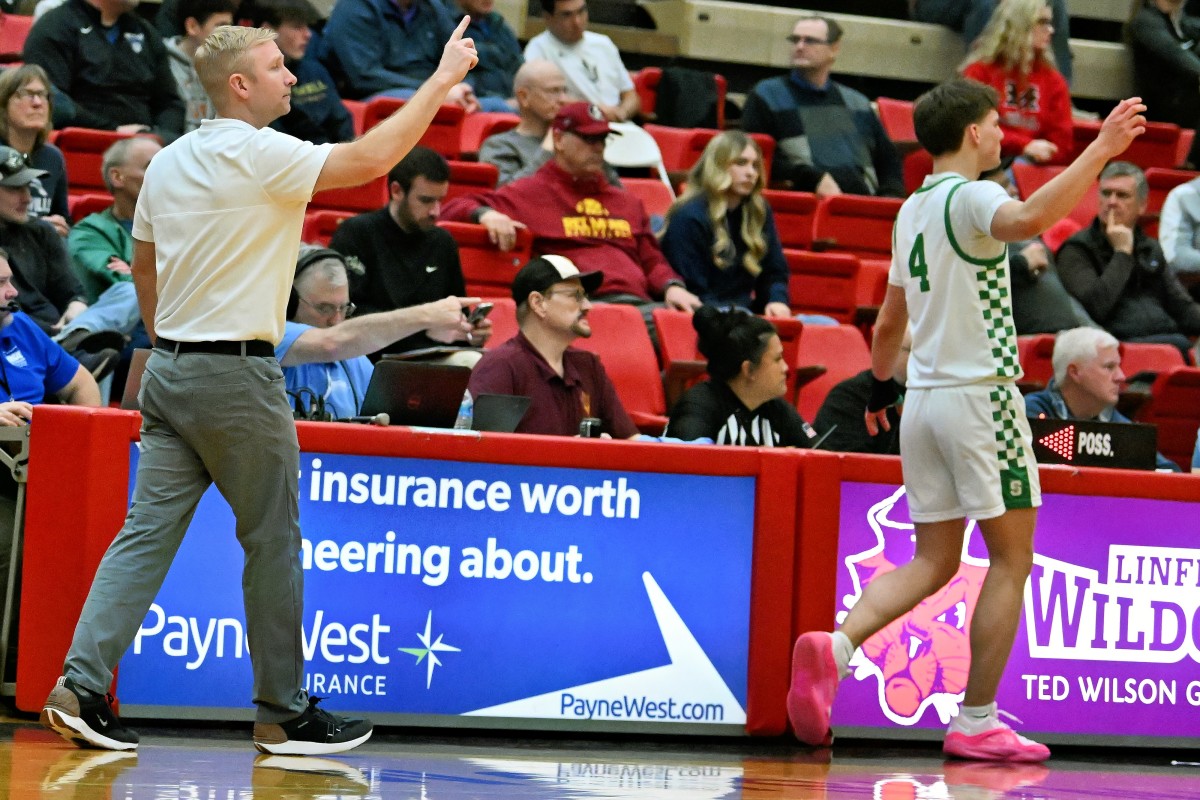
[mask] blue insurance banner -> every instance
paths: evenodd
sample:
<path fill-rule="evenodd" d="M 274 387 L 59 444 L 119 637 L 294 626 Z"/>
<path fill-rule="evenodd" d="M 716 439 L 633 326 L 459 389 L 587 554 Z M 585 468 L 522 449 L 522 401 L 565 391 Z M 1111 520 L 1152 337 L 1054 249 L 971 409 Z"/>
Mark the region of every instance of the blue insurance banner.
<path fill-rule="evenodd" d="M 307 689 L 346 711 L 587 721 L 745 724 L 755 478 L 516 466 L 368 456 L 301 453 L 300 497 L 305 583 L 304 639 Z M 243 558 L 231 511 L 214 487 L 205 494 L 170 572 L 120 667 L 120 699 L 129 706 L 248 708 L 252 684 L 240 584 Z"/>

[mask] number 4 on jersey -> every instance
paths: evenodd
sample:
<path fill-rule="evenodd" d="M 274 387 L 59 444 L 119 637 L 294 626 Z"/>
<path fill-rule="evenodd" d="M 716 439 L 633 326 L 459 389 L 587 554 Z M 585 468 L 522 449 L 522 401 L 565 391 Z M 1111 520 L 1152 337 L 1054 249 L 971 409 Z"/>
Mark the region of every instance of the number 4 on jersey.
<path fill-rule="evenodd" d="M 919 286 L 920 292 L 928 292 L 930 287 L 927 275 L 928 273 L 922 233 L 918 233 L 916 237 L 908 259 L 908 267 L 911 276 L 920 280 Z"/>

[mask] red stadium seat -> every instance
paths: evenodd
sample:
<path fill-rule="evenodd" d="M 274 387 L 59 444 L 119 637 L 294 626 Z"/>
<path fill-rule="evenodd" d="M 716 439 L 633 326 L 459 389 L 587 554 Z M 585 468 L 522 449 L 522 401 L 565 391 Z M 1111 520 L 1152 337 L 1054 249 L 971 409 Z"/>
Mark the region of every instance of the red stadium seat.
<path fill-rule="evenodd" d="M 658 67 L 646 67 L 631 75 L 641 103 L 642 114 L 648 119 L 654 119 L 654 115 L 657 104 L 657 89 L 662 76 L 662 69 Z M 725 117 L 724 110 L 727 87 L 727 80 L 721 74 L 714 74 L 714 80 L 717 94 L 716 123 L 718 129 L 725 129 Z"/>
<path fill-rule="evenodd" d="M 1135 139 L 1127 149 L 1119 156 L 1117 160 L 1132 162 L 1144 170 L 1154 167 L 1171 169 L 1179 165 L 1178 153 L 1181 130 L 1178 126 L 1170 123 L 1148 122 L 1144 133 Z M 1102 121 L 1093 121 L 1075 120 L 1073 124 L 1075 151 L 1072 158 L 1079 155 L 1098 135 Z"/>
<path fill-rule="evenodd" d="M 1039 188 L 1061 172 L 1065 168 L 1060 166 L 1045 166 L 1020 163 L 1014 163 L 1012 167 L 1014 179 L 1019 194 L 1022 199 L 1027 199 Z M 1068 217 L 1084 226 L 1090 225 L 1099 211 L 1098 181 L 1084 195 Z"/>
<path fill-rule="evenodd" d="M 91 214 L 100 212 L 112 205 L 115 199 L 109 193 L 85 193 L 69 195 L 68 200 L 69 215 L 72 223 L 76 223 Z"/>
<path fill-rule="evenodd" d="M 902 203 L 901 199 L 850 195 L 840 195 L 824 199 L 818 207 L 814 225 L 814 249 L 825 251 L 850 253 L 863 258 L 891 259 L 891 235 L 895 219 Z"/>
<path fill-rule="evenodd" d="M 472 296 L 511 296 L 511 285 L 518 271 L 531 258 L 532 246 L 532 234 L 526 229 L 518 229 L 514 250 L 502 251 L 490 242 L 485 226 L 448 221 L 437 224 L 450 233 L 458 245 L 460 260 L 468 294 Z"/>
<path fill-rule="evenodd" d="M 647 213 L 652 216 L 665 216 L 675 198 L 671 191 L 662 181 L 652 178 L 622 178 L 622 184 L 626 191 L 640 199 Z"/>
<path fill-rule="evenodd" d="M 457 160 L 450 160 L 450 185 L 445 201 L 464 195 L 487 191 L 495 188 L 499 175 L 499 169 L 492 164 Z"/>
<path fill-rule="evenodd" d="M 1020 385 L 1023 391 L 1039 390 L 1045 387 L 1053 377 L 1052 357 L 1055 339 L 1054 334 L 1039 334 L 1018 337 L 1018 357 L 1024 374 Z"/>
<path fill-rule="evenodd" d="M 462 154 L 477 154 L 483 141 L 493 135 L 515 128 L 521 119 L 515 113 L 497 112 L 476 112 L 465 116 L 461 134 L 460 150 Z"/>
<path fill-rule="evenodd" d="M 862 334 L 856 327 L 849 325 L 827 326 L 809 325 L 804 327 L 799 339 L 797 362 L 801 367 L 812 365 L 824 366 L 825 370 L 823 374 L 800 387 L 796 406 L 803 419 L 812 422 L 829 391 L 838 383 L 870 367 L 870 351 Z"/>
<path fill-rule="evenodd" d="M 687 172 L 699 159 L 709 141 L 722 132 L 718 130 L 701 128 L 684 129 L 652 124 L 645 124 L 644 128 L 658 143 L 666 170 L 673 172 Z M 748 134 L 757 143 L 763 152 L 764 171 L 769 176 L 775 145 L 773 138 L 764 134 Z"/>
<path fill-rule="evenodd" d="M 302 233 L 302 242 L 328 247 L 335 230 L 342 221 L 354 215 L 353 212 L 319 209 L 308 211 L 305 216 L 305 221 Z"/>
<path fill-rule="evenodd" d="M 781 245 L 786 248 L 811 249 L 813 238 L 813 230 L 818 202 L 817 196 L 812 193 L 768 189 L 763 191 L 763 197 L 772 209 Z"/>
<path fill-rule="evenodd" d="M 910 194 L 920 188 L 926 177 L 933 173 L 933 160 L 929 153 L 921 147 L 906 154 L 903 158 L 902 171 L 905 190 Z"/>
<path fill-rule="evenodd" d="M 659 354 L 663 369 L 668 413 L 683 392 L 706 377 L 706 360 L 698 348 L 698 335 L 692 323 L 693 316 L 685 312 L 663 308 L 655 308 L 652 313 L 659 345 Z"/>
<path fill-rule="evenodd" d="M 505 296 L 485 296 L 484 301 L 494 303 L 494 308 L 487 317 L 492 323 L 492 334 L 485 344 L 485 349 L 492 349 L 507 341 L 517 334 L 519 329 L 516 318 L 516 304 L 510 293 Z"/>
<path fill-rule="evenodd" d="M 433 120 L 418 143 L 433 150 L 448 159 L 459 158 L 465 112 L 463 108 L 457 105 L 443 104 L 437 111 Z M 397 98 L 381 97 L 367 102 L 364 117 L 364 130 L 369 130 L 403 106 L 405 101 Z"/>
<path fill-rule="evenodd" d="M 1175 163 L 1176 166 L 1183 166 L 1187 164 L 1189 160 L 1192 146 L 1194 142 L 1196 134 L 1196 130 L 1189 128 L 1182 128 L 1177 148 Z"/>
<path fill-rule="evenodd" d="M 1166 344 L 1123 342 L 1119 346 L 1121 357 L 1121 368 L 1127 379 L 1143 372 L 1151 372 L 1157 375 L 1168 371 L 1174 367 L 1186 365 L 1181 352 L 1175 346 Z"/>
<path fill-rule="evenodd" d="M 33 17 L 14 14 L 1 14 L 0 19 L 0 62 L 8 63 L 21 61 L 25 41 L 33 24 Z"/>
<path fill-rule="evenodd" d="M 353 123 L 355 136 L 361 136 L 365 131 L 366 105 L 365 101 L 359 101 L 343 98 L 342 102 L 351 116 Z"/>
<path fill-rule="evenodd" d="M 639 308 L 630 305 L 595 303 L 588 314 L 593 336 L 576 340 L 574 345 L 599 355 L 625 409 L 640 432 L 660 436 L 666 424 L 666 405 L 658 361 Z"/>
<path fill-rule="evenodd" d="M 849 254 L 819 253 L 785 248 L 784 254 L 789 266 L 789 288 L 790 308 L 796 313 L 828 315 L 845 324 L 854 323 L 858 306 L 857 295 L 860 264 L 858 257 Z"/>
<path fill-rule="evenodd" d="M 1200 368 L 1178 366 L 1159 374 L 1151 388 L 1149 400 L 1140 408 L 1135 417 L 1135 421 L 1157 425 L 1158 431 L 1158 449 L 1165 456 L 1178 464 L 1185 472 L 1190 471 L 1193 451 L 1200 425 Z"/>
<path fill-rule="evenodd" d="M 878 97 L 876 102 L 878 115 L 883 128 L 889 139 L 903 152 L 918 147 L 913 120 L 913 102 L 883 97 Z"/>
<path fill-rule="evenodd" d="M 103 180 L 101 166 L 104 152 L 116 141 L 133 136 L 112 131 L 83 128 L 69 127 L 56 131 L 50 139 L 63 152 L 70 191 L 76 193 L 107 192 L 107 188 Z"/>
<path fill-rule="evenodd" d="M 1197 177 L 1200 173 L 1186 170 L 1151 168 L 1144 171 L 1148 187 L 1147 209 L 1141 220 L 1142 228 L 1148 236 L 1157 237 L 1159 219 L 1166 197 L 1172 189 Z"/>
<path fill-rule="evenodd" d="M 389 200 L 386 176 L 381 176 L 360 186 L 331 189 L 316 193 L 309 205 L 309 210 L 326 209 L 358 213 L 375 210 L 383 206 Z"/>

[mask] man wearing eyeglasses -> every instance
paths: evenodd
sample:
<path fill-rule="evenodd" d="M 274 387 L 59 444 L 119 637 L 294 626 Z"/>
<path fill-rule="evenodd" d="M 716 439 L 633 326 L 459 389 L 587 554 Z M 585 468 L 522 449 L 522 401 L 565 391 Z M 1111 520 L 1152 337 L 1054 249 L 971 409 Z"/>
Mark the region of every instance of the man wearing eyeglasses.
<path fill-rule="evenodd" d="M 472 372 L 468 389 L 473 397 L 490 394 L 528 396 L 531 404 L 516 429 L 517 433 L 614 438 L 631 438 L 639 433 L 624 409 L 598 355 L 571 346 L 576 338 L 592 336 L 588 315 L 591 305 L 589 295 L 600 287 L 603 278 L 599 272 L 582 273 L 570 259 L 555 254 L 532 258 L 516 275 L 511 289 L 520 331 L 511 339 L 484 354 Z"/>
<path fill-rule="evenodd" d="M 900 158 L 865 95 L 831 80 L 832 69 L 841 49 L 842 29 L 835 20 L 817 16 L 799 18 L 787 40 L 793 45 L 792 73 L 760 81 L 747 96 L 742 121 L 744 131 L 769 134 L 778 144 L 772 167 L 772 180 L 791 182 L 793 189 L 830 196 L 844 193 L 901 197 L 905 195 Z"/>
<path fill-rule="evenodd" d="M 356 305 L 349 300 L 349 271 L 361 271 L 361 266 L 332 249 L 304 245 L 300 252 L 283 337 L 274 351 L 283 371 L 287 390 L 292 393 L 307 391 L 315 398 L 320 398 L 324 408 L 335 420 L 357 416 L 374 366 L 365 355 L 380 350 L 395 341 L 422 332 L 439 340 L 467 335 L 473 329 L 461 312 L 464 307 L 480 302 L 478 298 L 447 297 L 425 304 L 355 317 Z"/>

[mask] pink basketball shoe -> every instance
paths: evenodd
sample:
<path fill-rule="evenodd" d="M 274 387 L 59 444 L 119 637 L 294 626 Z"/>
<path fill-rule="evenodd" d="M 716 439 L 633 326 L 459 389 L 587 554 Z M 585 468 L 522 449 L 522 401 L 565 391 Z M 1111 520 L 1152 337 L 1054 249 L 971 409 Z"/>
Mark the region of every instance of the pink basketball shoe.
<path fill-rule="evenodd" d="M 993 727 L 977 734 L 969 734 L 961 729 L 959 717 L 952 721 L 944 743 L 944 753 L 948 756 L 970 760 L 1020 762 L 1042 762 L 1050 757 L 1049 747 L 1021 736 L 997 718 L 993 720 Z"/>
<path fill-rule="evenodd" d="M 787 697 L 787 710 L 794 733 L 799 740 L 813 747 L 828 746 L 832 743 L 830 727 L 831 709 L 839 679 L 833 651 L 832 636 L 829 632 L 810 632 L 802 635 L 796 641 L 793 652 L 791 684 Z"/>

